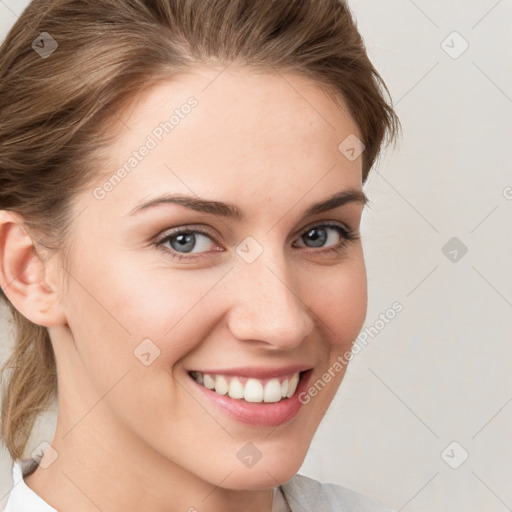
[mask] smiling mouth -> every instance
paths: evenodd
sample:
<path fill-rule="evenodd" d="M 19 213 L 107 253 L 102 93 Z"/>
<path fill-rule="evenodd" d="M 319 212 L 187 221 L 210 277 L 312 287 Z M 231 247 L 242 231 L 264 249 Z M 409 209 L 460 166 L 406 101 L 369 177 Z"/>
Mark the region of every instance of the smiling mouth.
<path fill-rule="evenodd" d="M 293 396 L 296 390 L 302 375 L 307 372 L 296 372 L 287 376 L 268 379 L 260 379 L 218 374 L 211 374 L 194 371 L 189 371 L 188 375 L 199 384 L 222 396 L 226 395 L 231 398 L 253 403 L 274 403 L 286 400 Z"/>

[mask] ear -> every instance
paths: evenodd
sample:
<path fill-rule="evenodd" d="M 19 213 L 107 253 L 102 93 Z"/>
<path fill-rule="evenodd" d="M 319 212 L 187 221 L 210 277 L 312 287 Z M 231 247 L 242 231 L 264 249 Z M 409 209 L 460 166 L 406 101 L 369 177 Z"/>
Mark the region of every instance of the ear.
<path fill-rule="evenodd" d="M 0 210 L 0 285 L 7 298 L 20 313 L 36 325 L 45 326 L 66 325 L 66 318 L 58 300 L 58 289 L 51 279 L 49 260 L 41 252 L 42 246 L 38 244 L 39 254 L 35 244 L 24 225 L 22 216 L 6 210 Z"/>

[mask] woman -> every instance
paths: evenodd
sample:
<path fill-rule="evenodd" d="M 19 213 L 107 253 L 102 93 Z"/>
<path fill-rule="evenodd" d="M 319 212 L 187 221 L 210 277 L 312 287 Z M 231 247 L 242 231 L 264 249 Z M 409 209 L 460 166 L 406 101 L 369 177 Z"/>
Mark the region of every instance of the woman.
<path fill-rule="evenodd" d="M 347 5 L 337 0 L 208 0 L 53 0 L 33 0 L 4 41 L 0 57 L 0 248 L 0 283 L 15 322 L 16 339 L 2 402 L 2 437 L 12 457 L 15 484 L 5 510 L 71 511 L 215 511 L 387 510 L 376 502 L 351 490 L 297 475 L 313 436 L 345 373 L 347 357 L 366 317 L 366 274 L 358 224 L 366 201 L 362 188 L 386 138 L 394 140 L 400 121 L 382 94 L 387 89 L 369 60 Z M 35 419 L 55 398 L 59 410 L 55 435 L 29 454 L 24 451 Z"/>

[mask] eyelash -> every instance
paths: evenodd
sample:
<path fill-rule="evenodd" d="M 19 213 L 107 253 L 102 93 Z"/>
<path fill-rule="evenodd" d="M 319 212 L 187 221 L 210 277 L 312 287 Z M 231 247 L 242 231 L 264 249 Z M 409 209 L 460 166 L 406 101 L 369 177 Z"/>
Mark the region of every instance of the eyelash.
<path fill-rule="evenodd" d="M 164 246 L 164 244 L 179 235 L 186 234 L 197 234 L 205 236 L 217 243 L 215 239 L 209 232 L 193 228 L 180 227 L 164 235 L 163 237 L 156 241 L 154 245 L 173 258 L 179 260 L 189 260 L 194 261 L 205 257 L 197 254 L 192 256 L 186 253 L 179 253 L 174 250 Z M 299 237 L 300 238 L 309 231 L 318 228 L 331 228 L 335 230 L 341 235 L 342 239 L 339 243 L 322 251 L 321 248 L 314 252 L 332 255 L 340 253 L 348 246 L 350 242 L 356 241 L 360 239 L 360 234 L 337 224 L 321 223 L 309 227 L 304 230 Z"/>

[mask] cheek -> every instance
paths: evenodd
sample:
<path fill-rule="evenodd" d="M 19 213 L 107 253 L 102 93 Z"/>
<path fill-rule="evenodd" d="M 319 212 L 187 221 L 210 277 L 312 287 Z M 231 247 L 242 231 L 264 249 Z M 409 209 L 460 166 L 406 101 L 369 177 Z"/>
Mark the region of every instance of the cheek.
<path fill-rule="evenodd" d="M 324 326 L 324 333 L 334 351 L 344 350 L 350 346 L 361 330 L 367 313 L 367 284 L 366 271 L 362 254 L 356 252 L 355 257 L 346 260 L 338 265 L 317 270 L 307 285 L 306 302 L 318 318 L 320 328 Z"/>
<path fill-rule="evenodd" d="M 85 399 L 93 405 L 100 397 L 106 395 L 101 403 L 109 408 L 126 424 L 135 428 L 142 438 L 149 425 L 168 428 L 177 424 L 189 424 L 192 413 L 199 418 L 203 411 L 198 405 L 182 402 L 186 397 L 173 371 L 173 366 L 195 349 L 207 338 L 216 320 L 220 305 L 214 303 L 223 283 L 217 284 L 227 269 L 212 269 L 201 271 L 178 271 L 163 267 L 151 269 L 119 261 L 114 266 L 106 260 L 95 268 L 82 266 L 82 271 L 72 273 L 77 279 L 70 282 L 70 295 L 67 299 L 70 326 L 80 358 L 74 360 L 95 390 Z"/>
<path fill-rule="evenodd" d="M 156 355 L 157 366 L 164 366 L 170 371 L 174 363 L 191 351 L 208 335 L 208 314 L 214 315 L 208 296 L 226 270 L 213 268 L 202 271 L 179 271 L 161 263 L 149 268 L 131 258 L 111 260 L 104 255 L 100 262 L 88 256 L 84 265 L 77 265 L 70 283 L 70 296 L 66 299 L 69 324 L 85 365 L 108 385 L 105 370 L 107 365 L 119 376 L 131 367 L 138 370 L 145 367 L 136 356 L 139 346 L 149 348 L 151 360 Z M 95 261 L 94 267 L 88 262 Z"/>

